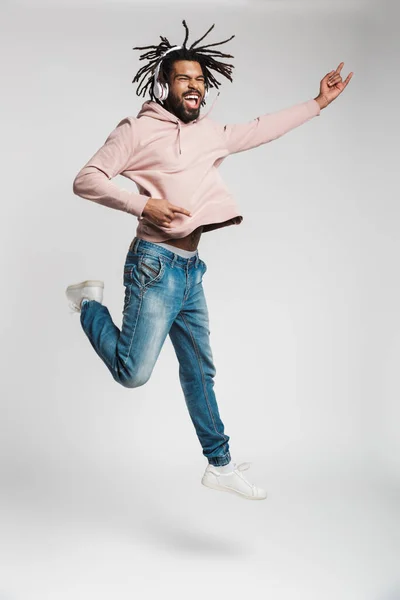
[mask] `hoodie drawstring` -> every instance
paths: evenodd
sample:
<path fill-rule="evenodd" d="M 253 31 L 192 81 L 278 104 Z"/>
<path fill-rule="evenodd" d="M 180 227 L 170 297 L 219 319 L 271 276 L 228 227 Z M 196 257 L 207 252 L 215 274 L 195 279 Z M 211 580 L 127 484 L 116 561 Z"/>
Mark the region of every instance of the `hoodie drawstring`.
<path fill-rule="evenodd" d="M 177 121 L 178 127 L 178 138 L 179 152 L 180 156 L 182 154 L 181 147 L 181 125 L 179 120 Z"/>
<path fill-rule="evenodd" d="M 145 117 L 150 117 L 167 122 L 175 122 L 178 126 L 177 140 L 179 149 L 179 154 L 182 155 L 181 138 L 181 127 L 182 129 L 181 121 L 176 116 L 165 109 L 159 102 L 151 101 L 145 101 L 136 118 Z M 211 113 L 220 94 L 219 91 L 208 111 L 200 116 L 194 123 L 200 121 Z"/>
<path fill-rule="evenodd" d="M 179 152 L 180 156 L 182 154 L 181 141 L 181 122 L 178 118 L 176 122 L 178 126 L 178 140 Z M 200 120 L 208 115 L 213 109 L 220 94 L 220 92 L 219 91 L 213 102 L 209 110 L 198 119 L 199 120 Z"/>

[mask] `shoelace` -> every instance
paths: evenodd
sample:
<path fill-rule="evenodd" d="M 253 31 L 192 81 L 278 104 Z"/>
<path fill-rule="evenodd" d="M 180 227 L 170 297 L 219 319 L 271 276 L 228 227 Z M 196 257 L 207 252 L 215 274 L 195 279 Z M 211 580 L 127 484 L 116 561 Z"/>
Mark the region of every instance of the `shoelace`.
<path fill-rule="evenodd" d="M 235 469 L 233 470 L 236 470 L 240 472 L 247 470 L 250 468 L 251 464 L 250 462 L 246 462 L 236 465 L 235 463 Z M 241 478 L 250 486 L 253 493 L 255 495 L 257 491 L 257 487 L 253 484 L 252 484 L 243 477 Z"/>
<path fill-rule="evenodd" d="M 241 463 L 238 465 L 235 464 L 235 469 L 233 470 L 243 471 L 247 470 L 250 468 L 251 464 L 250 462 L 243 462 L 245 463 Z"/>
<path fill-rule="evenodd" d="M 238 471 L 240 475 L 240 473 L 250 468 L 251 464 L 250 462 L 246 462 L 238 464 L 234 463 L 234 471 Z M 242 476 L 240 477 L 249 485 L 251 489 L 253 494 L 257 494 L 257 487 L 253 484 L 250 483 L 247 479 Z M 229 475 L 229 473 L 228 473 L 224 475 Z"/>

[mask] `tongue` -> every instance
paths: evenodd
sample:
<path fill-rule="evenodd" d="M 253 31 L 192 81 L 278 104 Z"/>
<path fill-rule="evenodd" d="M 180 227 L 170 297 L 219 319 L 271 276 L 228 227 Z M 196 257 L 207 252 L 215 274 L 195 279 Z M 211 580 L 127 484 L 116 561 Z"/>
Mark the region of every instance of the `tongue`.
<path fill-rule="evenodd" d="M 186 102 L 190 104 L 190 105 L 194 107 L 195 105 L 196 107 L 197 101 L 197 100 L 185 98 Z"/>

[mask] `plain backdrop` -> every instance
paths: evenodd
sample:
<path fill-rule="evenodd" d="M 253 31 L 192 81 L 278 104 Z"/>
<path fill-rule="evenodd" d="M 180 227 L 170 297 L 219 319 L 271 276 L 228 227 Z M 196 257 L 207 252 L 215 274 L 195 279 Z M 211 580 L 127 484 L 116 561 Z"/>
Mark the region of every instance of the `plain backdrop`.
<path fill-rule="evenodd" d="M 400 358 L 399 209 L 398 179 L 399 11 L 396 2 L 182 2 L 26 2 L 2 2 L 0 26 L 2 133 L 1 295 L 0 600 L 85 600 L 147 598 L 263 597 L 278 600 L 399 600 Z M 317 97 L 321 79 L 344 60 L 343 77 L 355 72 L 347 89 L 316 118 L 267 145 L 228 158 L 220 168 L 244 215 L 242 224 L 203 234 L 198 251 L 209 268 L 203 281 L 209 309 L 212 348 L 217 370 L 215 391 L 235 462 L 253 462 L 248 478 L 269 491 L 268 501 L 255 503 L 205 489 L 199 484 L 206 463 L 188 415 L 178 377 L 178 363 L 168 338 L 147 386 L 131 390 L 118 386 L 91 347 L 76 316 L 69 314 L 64 291 L 67 285 L 89 278 L 105 280 L 104 300 L 119 327 L 122 319 L 124 258 L 137 226 L 137 218 L 74 196 L 72 179 L 123 117 L 137 114 L 144 99 L 137 96 L 132 80 L 141 64 L 133 47 L 158 43 L 161 34 L 177 45 L 184 39 L 183 18 L 188 21 L 191 43 L 215 23 L 209 43 L 237 35 L 224 49 L 234 56 L 234 83 L 224 80 L 212 118 L 225 123 L 241 122 Z M 135 191 L 130 181 L 117 176 L 115 183 Z"/>

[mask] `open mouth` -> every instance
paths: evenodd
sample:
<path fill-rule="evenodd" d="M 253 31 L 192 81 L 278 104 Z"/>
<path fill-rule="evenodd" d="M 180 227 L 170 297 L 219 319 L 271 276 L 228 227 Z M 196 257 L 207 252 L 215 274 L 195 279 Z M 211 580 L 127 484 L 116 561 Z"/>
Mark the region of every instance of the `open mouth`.
<path fill-rule="evenodd" d="M 185 105 L 193 109 L 195 109 L 199 107 L 200 103 L 200 96 L 197 94 L 188 94 L 188 95 L 184 97 L 184 99 Z"/>

